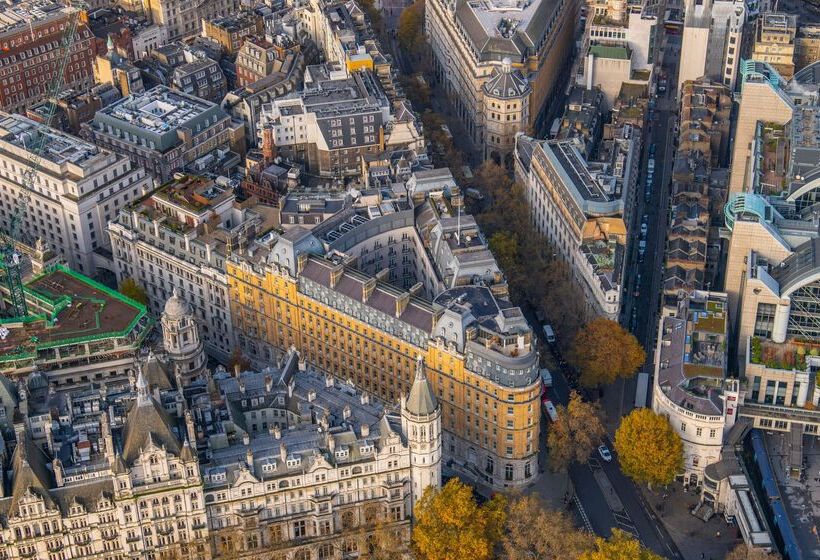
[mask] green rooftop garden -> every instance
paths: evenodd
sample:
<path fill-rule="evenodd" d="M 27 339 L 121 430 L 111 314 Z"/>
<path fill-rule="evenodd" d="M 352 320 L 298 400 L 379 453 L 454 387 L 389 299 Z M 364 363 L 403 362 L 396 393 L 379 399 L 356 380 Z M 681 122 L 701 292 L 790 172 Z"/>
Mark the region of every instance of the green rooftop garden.
<path fill-rule="evenodd" d="M 796 341 L 789 341 L 779 344 L 753 336 L 750 343 L 750 362 L 754 364 L 760 364 L 772 369 L 805 371 L 807 366 L 806 361 L 806 356 L 820 356 L 820 346 Z"/>

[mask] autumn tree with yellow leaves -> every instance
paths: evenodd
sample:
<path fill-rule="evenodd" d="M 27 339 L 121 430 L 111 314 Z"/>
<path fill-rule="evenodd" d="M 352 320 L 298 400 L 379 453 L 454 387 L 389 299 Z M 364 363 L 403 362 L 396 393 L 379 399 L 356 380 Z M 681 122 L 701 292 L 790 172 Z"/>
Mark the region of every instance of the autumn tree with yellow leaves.
<path fill-rule="evenodd" d="M 635 337 L 616 322 L 605 318 L 596 318 L 585 325 L 577 334 L 570 349 L 568 360 L 580 373 L 579 381 L 583 386 L 590 387 L 611 384 L 618 378 L 631 377 L 646 360 L 645 351 Z"/>
<path fill-rule="evenodd" d="M 581 554 L 580 560 L 663 560 L 663 558 L 642 546 L 640 542 L 625 532 L 617 528 L 612 530 L 612 536 L 608 539 L 604 539 L 599 537 L 595 539 L 595 549 Z"/>
<path fill-rule="evenodd" d="M 551 423 L 547 437 L 547 444 L 549 452 L 549 461 L 551 468 L 555 471 L 566 471 L 573 462 L 584 462 L 596 448 L 604 432 L 601 416 L 601 411 L 597 403 L 584 402 L 576 391 L 572 391 L 567 406 L 557 406 L 557 420 Z"/>
<path fill-rule="evenodd" d="M 414 509 L 416 518 L 412 539 L 418 560 L 490 560 L 493 556 L 494 547 L 501 537 L 505 521 L 506 500 L 502 495 L 497 495 L 480 507 L 476 502 L 472 489 L 454 477 L 441 489 L 428 487 Z"/>
<path fill-rule="evenodd" d="M 623 419 L 615 435 L 615 448 L 618 454 L 622 472 L 637 482 L 646 482 L 650 488 L 654 484 L 667 484 L 673 481 L 675 475 L 681 471 L 683 464 L 682 440 L 674 430 L 666 417 L 657 414 L 646 408 L 638 408 Z"/>

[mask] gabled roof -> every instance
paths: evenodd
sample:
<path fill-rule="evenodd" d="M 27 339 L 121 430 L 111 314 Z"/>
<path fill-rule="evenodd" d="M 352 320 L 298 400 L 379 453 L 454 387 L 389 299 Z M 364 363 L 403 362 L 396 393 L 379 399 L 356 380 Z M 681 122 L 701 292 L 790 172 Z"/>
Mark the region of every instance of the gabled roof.
<path fill-rule="evenodd" d="M 173 388 L 170 371 L 166 364 L 162 363 L 152 351 L 146 360 L 142 365 L 143 372 L 150 387 L 154 387 L 160 390 L 168 390 Z"/>
<path fill-rule="evenodd" d="M 150 396 L 147 382 L 142 371 L 140 371 L 137 387 L 138 395 L 128 412 L 123 433 L 122 458 L 126 465 L 132 464 L 139 455 L 141 449 L 152 443 L 158 446 L 164 446 L 167 451 L 175 455 L 179 456 L 181 445 L 179 440 L 173 431 L 174 422 L 170 416 L 155 399 Z"/>
<path fill-rule="evenodd" d="M 27 432 L 23 432 L 13 454 L 11 464 L 13 472 L 12 497 L 8 515 L 12 517 L 18 515 L 19 501 L 29 490 L 43 499 L 48 509 L 55 505 L 49 492 L 54 486 L 54 479 L 48 467 L 49 460 L 41 448 L 33 442 Z"/>

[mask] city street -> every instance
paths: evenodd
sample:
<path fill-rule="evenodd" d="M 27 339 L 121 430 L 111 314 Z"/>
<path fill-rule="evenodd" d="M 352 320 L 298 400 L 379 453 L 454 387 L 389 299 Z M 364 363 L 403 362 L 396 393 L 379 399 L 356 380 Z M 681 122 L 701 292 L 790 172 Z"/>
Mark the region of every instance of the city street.
<path fill-rule="evenodd" d="M 577 498 L 574 502 L 581 520 L 598 536 L 610 536 L 613 526 L 634 534 L 647 547 L 666 558 L 677 559 L 682 558 L 674 542 L 655 516 L 648 504 L 644 503 L 642 494 L 632 481 L 621 472 L 611 438 L 605 435 L 605 441 L 614 456 L 611 462 L 603 462 L 596 454 L 584 464 L 575 464 L 570 467 L 569 474 Z M 557 404 L 567 404 L 571 390 L 567 382 L 568 370 L 560 367 L 551 368 L 553 384 L 549 392 Z M 531 309 L 523 309 L 527 320 L 534 325 L 540 324 Z M 546 453 L 542 452 L 540 456 L 541 468 L 546 468 Z M 543 332 L 539 329 L 538 335 L 543 341 Z M 550 503 L 550 497 L 545 495 L 545 502 Z M 535 490 L 539 491 L 537 484 Z"/>
<path fill-rule="evenodd" d="M 669 212 L 669 194 L 674 156 L 674 131 L 677 119 L 677 103 L 674 86 L 677 80 L 677 57 L 673 54 L 679 50 L 679 37 L 669 35 L 663 65 L 669 85 L 666 95 L 657 97 L 654 120 L 643 146 L 644 150 L 638 186 L 638 209 L 635 213 L 631 231 L 636 232 L 630 240 L 629 257 L 631 265 L 627 267 L 624 282 L 626 288 L 621 323 L 627 328 L 634 326 L 633 333 L 646 351 L 647 359 L 643 371 L 653 375 L 654 348 L 662 288 L 664 259 Z M 625 381 L 619 381 L 606 389 L 603 400 L 611 435 L 622 417 L 634 407 L 637 378 L 633 377 Z M 649 146 L 655 143 L 656 174 L 649 203 L 645 203 L 643 190 L 646 180 L 646 170 L 649 157 Z M 643 263 L 639 263 L 637 247 L 640 221 L 645 213 L 648 217 L 648 227 L 646 255 Z M 640 275 L 641 284 L 636 287 L 636 279 Z"/>
<path fill-rule="evenodd" d="M 636 198 L 638 206 L 630 231 L 639 231 L 640 218 L 646 213 L 649 218 L 646 259 L 638 264 L 637 235 L 630 239 L 629 257 L 631 265 L 626 267 L 624 310 L 624 324 L 628 326 L 635 311 L 635 335 L 645 348 L 652 349 L 660 301 L 667 223 L 669 186 L 674 158 L 673 138 L 677 103 L 672 85 L 676 82 L 676 54 L 666 52 L 664 68 L 670 86 L 666 96 L 657 98 L 654 117 L 643 143 Z M 584 464 L 573 464 L 568 473 L 574 491 L 573 502 L 579 523 L 601 536 L 610 536 L 613 527 L 617 527 L 634 535 L 647 547 L 666 558 L 682 558 L 674 542 L 644 500 L 640 490 L 621 471 L 614 451 L 613 460 L 607 463 L 594 456 Z M 602 402 L 608 419 L 606 443 L 612 451 L 612 436 L 622 414 L 628 413 L 634 403 L 635 383 L 634 379 L 609 387 Z M 565 478 L 547 471 L 547 454 L 544 448 L 539 457 L 541 480 L 527 491 L 539 494 L 550 507 L 561 507 L 564 490 L 553 487 L 564 484 Z M 559 404 L 567 404 L 570 392 L 566 377 L 568 372 L 557 366 L 553 370 L 552 398 Z M 656 174 L 650 202 L 645 202 L 643 189 L 645 185 L 649 146 L 655 143 Z M 412 63 L 398 46 L 395 36 L 391 36 L 390 47 L 402 71 L 409 75 L 412 71 Z M 434 95 L 432 101 L 433 109 L 442 114 L 449 114 L 447 100 Z M 640 295 L 634 297 L 636 272 L 641 273 Z M 540 325 L 531 309 L 524 309 L 531 325 Z M 679 44 L 674 37 L 667 47 L 677 52 Z M 651 371 L 652 355 L 648 349 L 646 371 Z M 463 130 L 453 129 L 454 136 L 461 139 Z M 547 432 L 547 422 L 542 419 L 542 431 Z M 544 338 L 539 328 L 538 336 Z M 486 489 L 477 488 L 482 494 Z"/>

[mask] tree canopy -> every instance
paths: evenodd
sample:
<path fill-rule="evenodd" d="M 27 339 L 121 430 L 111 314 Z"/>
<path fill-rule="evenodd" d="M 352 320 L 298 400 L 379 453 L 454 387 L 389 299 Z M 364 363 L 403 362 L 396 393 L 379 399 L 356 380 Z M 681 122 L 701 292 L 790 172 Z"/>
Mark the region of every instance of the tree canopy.
<path fill-rule="evenodd" d="M 643 547 L 640 542 L 627 533 L 619 529 L 615 528 L 612 532 L 612 536 L 608 539 L 604 539 L 599 537 L 595 538 L 595 549 L 584 553 L 580 556 L 580 560 L 663 560 L 662 557 Z"/>
<path fill-rule="evenodd" d="M 490 200 L 490 207 L 474 216 L 490 242 L 490 247 L 504 273 L 510 287 L 511 296 L 515 304 L 528 303 L 549 318 L 564 349 L 579 329 L 584 316 L 583 296 L 577 284 L 573 282 L 566 263 L 557 258 L 557 252 L 550 242 L 533 227 L 523 187 L 512 180 L 504 168 L 492 161 L 485 161 L 476 172 L 473 184 Z"/>
<path fill-rule="evenodd" d="M 582 553 L 593 550 L 594 539 L 591 535 L 576 528 L 571 520 L 563 512 L 544 509 L 536 496 L 530 495 L 514 499 L 508 506 L 504 533 L 501 539 L 501 552 L 498 560 L 578 560 Z"/>
<path fill-rule="evenodd" d="M 235 346 L 233 350 L 230 359 L 229 366 L 232 371 L 238 366 L 241 371 L 248 371 L 251 367 L 251 363 L 244 354 L 242 350 L 239 346 Z"/>
<path fill-rule="evenodd" d="M 585 325 L 575 337 L 568 356 L 570 363 L 580 372 L 580 383 L 588 388 L 613 383 L 618 377 L 631 377 L 646 360 L 646 353 L 635 337 L 616 322 L 605 318 L 596 318 Z"/>
<path fill-rule="evenodd" d="M 129 277 L 123 279 L 119 286 L 119 292 L 124 295 L 144 305 L 148 305 L 148 298 L 146 290 L 133 278 Z"/>
<path fill-rule="evenodd" d="M 578 393 L 573 391 L 566 406 L 561 405 L 557 407 L 557 420 L 550 425 L 547 437 L 547 443 L 549 451 L 549 460 L 551 468 L 556 471 L 565 471 L 574 462 L 584 462 L 598 445 L 605 429 L 602 424 L 600 407 L 595 403 L 584 402 Z"/>
<path fill-rule="evenodd" d="M 634 410 L 623 419 L 615 435 L 615 448 L 618 454 L 622 472 L 637 482 L 646 482 L 650 487 L 654 484 L 669 484 L 683 467 L 682 441 L 670 424 L 666 417 L 657 414 L 645 407 Z"/>
<path fill-rule="evenodd" d="M 507 231 L 498 231 L 491 236 L 489 240 L 489 247 L 496 258 L 499 265 L 504 272 L 509 276 L 516 276 L 520 273 L 519 269 L 520 265 L 520 256 L 518 251 L 519 245 L 517 234 Z"/>
<path fill-rule="evenodd" d="M 743 543 L 739 543 L 725 558 L 725 560 L 780 560 L 781 556 L 774 552 L 769 553 L 759 549 L 754 549 Z"/>
<path fill-rule="evenodd" d="M 417 0 L 403 9 L 399 17 L 397 28 L 397 39 L 401 48 L 411 53 L 417 53 L 423 46 L 425 41 L 423 28 L 424 22 L 425 0 Z"/>
<path fill-rule="evenodd" d="M 415 508 L 416 522 L 412 538 L 419 560 L 488 560 L 492 558 L 494 547 L 501 535 L 505 520 L 506 499 L 500 493 L 481 506 L 475 502 L 472 489 L 454 477 L 441 490 L 428 486 Z"/>

